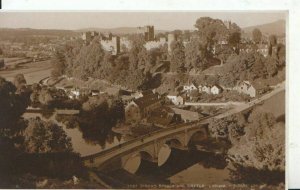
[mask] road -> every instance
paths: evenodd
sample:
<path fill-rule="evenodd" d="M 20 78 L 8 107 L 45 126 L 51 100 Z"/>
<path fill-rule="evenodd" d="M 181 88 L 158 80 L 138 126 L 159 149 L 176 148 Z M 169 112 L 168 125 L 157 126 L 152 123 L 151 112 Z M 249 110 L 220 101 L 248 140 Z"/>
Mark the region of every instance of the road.
<path fill-rule="evenodd" d="M 285 82 L 283 82 L 275 89 L 269 93 L 259 98 L 247 103 L 242 104 L 224 113 L 214 116 L 215 117 L 206 118 L 200 121 L 188 123 L 186 124 L 182 124 L 172 127 L 160 130 L 144 136 L 139 137 L 139 138 L 131 140 L 121 144 L 121 147 L 117 146 L 95 154 L 83 157 L 83 160 L 86 161 L 86 165 L 88 163 L 89 159 L 93 158 L 97 158 L 97 163 L 101 163 L 103 164 L 112 159 L 118 156 L 143 147 L 150 143 L 152 143 L 159 139 L 182 131 L 191 129 L 196 128 L 200 125 L 209 123 L 213 119 L 220 119 L 236 113 L 238 113 L 260 103 L 276 94 L 284 90 L 285 90 Z"/>
<path fill-rule="evenodd" d="M 245 103 L 243 102 L 236 102 L 230 101 L 228 102 L 185 102 L 184 105 L 197 106 L 239 106 Z"/>

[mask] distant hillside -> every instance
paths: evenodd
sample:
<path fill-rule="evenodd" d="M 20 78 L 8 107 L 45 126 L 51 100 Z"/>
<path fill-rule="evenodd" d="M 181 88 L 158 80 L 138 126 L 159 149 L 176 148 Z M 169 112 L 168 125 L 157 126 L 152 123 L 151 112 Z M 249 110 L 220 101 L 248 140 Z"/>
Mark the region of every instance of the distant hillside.
<path fill-rule="evenodd" d="M 95 31 L 103 33 L 121 34 L 132 34 L 137 32 L 137 27 L 118 27 L 116 28 L 109 28 L 111 29 L 105 28 L 86 28 L 77 30 L 78 32 Z M 165 30 L 155 30 L 155 33 L 166 32 L 168 31 Z"/>
<path fill-rule="evenodd" d="M 74 36 L 79 34 L 71 30 L 67 30 L 49 29 L 40 29 L 22 28 L 15 29 L 7 28 L 0 28 L 0 38 L 2 39 L 18 37 L 35 36 L 60 36 L 58 37 L 65 36 Z"/>
<path fill-rule="evenodd" d="M 269 35 L 274 34 L 278 36 L 282 36 L 285 35 L 285 31 L 286 29 L 285 24 L 285 20 L 280 20 L 270 23 L 254 26 L 246 27 L 242 29 L 247 36 L 247 34 L 251 35 L 253 30 L 253 29 L 257 28 L 264 34 Z"/>

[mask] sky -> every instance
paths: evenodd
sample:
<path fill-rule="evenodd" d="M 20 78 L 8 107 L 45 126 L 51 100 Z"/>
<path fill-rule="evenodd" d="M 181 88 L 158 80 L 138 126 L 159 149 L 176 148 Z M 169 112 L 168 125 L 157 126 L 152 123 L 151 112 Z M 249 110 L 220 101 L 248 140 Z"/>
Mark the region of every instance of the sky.
<path fill-rule="evenodd" d="M 73 30 L 85 28 L 104 28 L 127 27 L 133 27 L 149 25 L 154 25 L 155 29 L 164 30 L 169 30 L 182 29 L 180 30 L 194 29 L 194 25 L 197 19 L 197 18 L 207 16 L 212 18 L 216 18 L 224 20 L 230 20 L 236 23 L 241 27 L 253 26 L 273 22 L 282 19 L 286 19 L 287 15 L 287 12 L 280 11 L 274 12 L 269 11 L 259 12 L 237 12 L 232 11 L 228 12 L 185 12 L 134 12 L 129 12 L 0 12 L 0 28 L 26 28 L 49 29 L 68 29 Z"/>

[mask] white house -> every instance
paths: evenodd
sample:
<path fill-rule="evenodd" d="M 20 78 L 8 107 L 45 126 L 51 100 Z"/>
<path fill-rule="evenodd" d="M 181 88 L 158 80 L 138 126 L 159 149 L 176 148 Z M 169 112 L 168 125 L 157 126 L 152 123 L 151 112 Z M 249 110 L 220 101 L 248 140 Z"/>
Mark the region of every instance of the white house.
<path fill-rule="evenodd" d="M 176 105 L 183 105 L 184 102 L 183 97 L 179 95 L 169 94 L 168 96 L 167 94 L 167 98 L 173 102 L 171 103 L 174 103 Z"/>
<path fill-rule="evenodd" d="M 91 90 L 91 95 L 94 96 L 98 96 L 100 93 L 100 91 L 98 90 Z"/>
<path fill-rule="evenodd" d="M 202 88 L 202 92 L 205 92 L 209 94 L 211 93 L 211 87 L 207 85 L 204 85 Z"/>
<path fill-rule="evenodd" d="M 239 85 L 237 85 L 236 89 L 239 93 L 243 93 L 249 95 L 251 97 L 255 97 L 256 95 L 256 90 L 252 84 L 248 81 L 243 81 L 237 84 Z"/>
<path fill-rule="evenodd" d="M 183 88 L 184 91 L 190 92 L 194 90 L 197 90 L 197 86 L 193 83 L 192 83 L 188 85 L 184 85 Z"/>
<path fill-rule="evenodd" d="M 80 93 L 79 89 L 71 89 L 69 96 L 69 98 L 74 99 L 78 99 L 80 95 Z"/>
<path fill-rule="evenodd" d="M 216 85 L 214 85 L 211 89 L 211 93 L 215 95 L 220 94 L 222 92 L 222 88 L 220 86 Z"/>
<path fill-rule="evenodd" d="M 202 87 L 204 86 L 200 85 L 198 87 L 199 93 L 203 92 L 202 91 Z"/>

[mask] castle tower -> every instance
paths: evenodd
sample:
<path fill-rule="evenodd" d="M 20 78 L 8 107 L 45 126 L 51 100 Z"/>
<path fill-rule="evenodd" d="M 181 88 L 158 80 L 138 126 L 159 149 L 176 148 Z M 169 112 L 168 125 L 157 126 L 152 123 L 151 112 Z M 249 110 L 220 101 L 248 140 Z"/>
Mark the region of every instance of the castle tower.
<path fill-rule="evenodd" d="M 171 33 L 169 34 L 168 35 L 168 51 L 170 54 L 171 50 L 171 46 L 172 42 L 177 40 L 176 37 L 176 35 Z"/>

